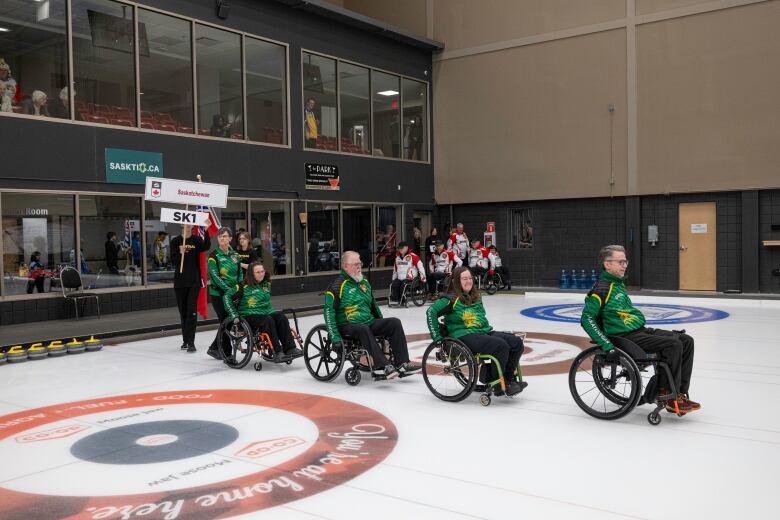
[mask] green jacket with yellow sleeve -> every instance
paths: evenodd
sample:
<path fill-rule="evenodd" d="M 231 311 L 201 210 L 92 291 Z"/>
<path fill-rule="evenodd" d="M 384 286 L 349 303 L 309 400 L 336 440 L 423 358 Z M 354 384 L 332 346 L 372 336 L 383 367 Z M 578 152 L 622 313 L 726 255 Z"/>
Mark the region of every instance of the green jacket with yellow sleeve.
<path fill-rule="evenodd" d="M 646 320 L 642 312 L 633 305 L 624 285 L 625 279 L 610 274 L 602 270 L 599 278 L 585 298 L 585 303 L 581 318 L 581 325 L 594 342 L 596 342 L 605 352 L 615 347 L 606 336 L 617 335 L 623 335 L 644 327 Z"/>
<path fill-rule="evenodd" d="M 223 295 L 223 303 L 231 319 L 239 316 L 267 315 L 272 314 L 276 311 L 271 304 L 271 281 L 265 281 L 260 283 L 251 285 L 245 285 L 241 287 L 236 295 L 228 292 Z"/>
<path fill-rule="evenodd" d="M 375 320 L 383 317 L 378 305 L 373 295 L 371 286 L 365 278 L 357 282 L 343 270 L 338 277 L 333 281 L 325 292 L 324 317 L 331 341 L 335 343 L 343 341 L 337 326 L 349 323 L 370 324 Z"/>
<path fill-rule="evenodd" d="M 481 300 L 469 305 L 465 304 L 460 298 L 450 296 L 438 299 L 426 312 L 428 328 L 433 342 L 442 339 L 438 320 L 439 316 L 444 316 L 444 322 L 449 336 L 459 338 L 471 334 L 486 334 L 493 330 L 487 319 L 484 307 Z"/>
<path fill-rule="evenodd" d="M 222 296 L 227 293 L 232 292 L 234 295 L 238 290 L 242 275 L 242 270 L 240 266 L 240 259 L 237 253 L 230 247 L 227 253 L 218 247 L 208 255 L 207 268 L 211 284 L 208 293 L 211 296 Z"/>

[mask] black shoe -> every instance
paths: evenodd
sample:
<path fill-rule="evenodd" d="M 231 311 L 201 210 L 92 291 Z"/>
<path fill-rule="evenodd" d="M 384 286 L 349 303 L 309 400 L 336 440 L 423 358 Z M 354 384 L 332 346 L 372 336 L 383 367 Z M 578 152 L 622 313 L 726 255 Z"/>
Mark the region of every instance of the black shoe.
<path fill-rule="evenodd" d="M 274 362 L 281 362 L 285 360 L 286 356 L 281 350 L 274 352 L 273 358 Z"/>
<path fill-rule="evenodd" d="M 184 342 L 180 347 L 181 350 L 187 350 L 189 346 L 187 342 Z"/>
<path fill-rule="evenodd" d="M 373 370 L 373 375 L 378 378 L 383 378 L 389 380 L 394 379 L 399 377 L 399 373 L 391 364 L 387 364 L 384 368 L 380 369 Z"/>
<path fill-rule="evenodd" d="M 219 350 L 216 348 L 210 348 L 207 350 L 207 354 L 213 358 L 217 360 L 222 360 L 222 356 L 220 354 Z"/>
<path fill-rule="evenodd" d="M 197 351 L 195 346 L 193 345 L 195 344 L 190 343 L 187 347 L 186 351 L 189 353 L 193 353 Z"/>
<path fill-rule="evenodd" d="M 289 350 L 285 352 L 285 356 L 286 356 L 291 359 L 293 359 L 299 357 L 303 355 L 303 351 L 300 349 L 296 347 Z"/>
<path fill-rule="evenodd" d="M 409 361 L 398 366 L 397 371 L 399 372 L 399 376 L 404 376 L 409 375 L 421 370 L 423 368 L 420 364 Z"/>
<path fill-rule="evenodd" d="M 515 381 L 511 381 L 506 387 L 506 392 L 505 390 L 506 395 L 511 396 L 518 394 L 522 391 L 524 387 L 519 383 Z"/>

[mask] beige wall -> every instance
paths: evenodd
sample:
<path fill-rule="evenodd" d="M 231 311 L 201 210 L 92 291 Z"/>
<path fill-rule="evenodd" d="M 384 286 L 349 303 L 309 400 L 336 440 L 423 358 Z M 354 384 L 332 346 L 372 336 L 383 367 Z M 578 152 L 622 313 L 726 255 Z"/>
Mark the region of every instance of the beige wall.
<path fill-rule="evenodd" d="M 436 199 L 439 203 L 537 199 L 610 194 L 610 116 L 614 118 L 614 158 L 615 194 L 626 194 L 625 30 L 617 30 L 436 63 L 434 67 L 434 87 Z M 607 109 L 611 102 L 618 108 L 612 116 Z"/>
<path fill-rule="evenodd" d="M 481 45 L 607 21 L 624 17 L 626 4 L 625 0 L 433 0 L 433 38 L 445 43 L 446 50 L 462 49 Z"/>
<path fill-rule="evenodd" d="M 433 37 L 445 41 L 445 51 L 434 56 L 433 93 L 434 160 L 436 199 L 441 203 L 525 200 L 780 187 L 780 0 L 640 0 L 592 2 L 594 10 L 579 7 L 587 2 L 530 0 L 481 2 L 434 0 Z M 612 161 L 615 184 L 610 188 L 609 103 L 615 103 Z M 485 8 L 486 4 L 504 4 L 502 12 Z M 442 3 L 450 9 L 442 14 Z"/>
<path fill-rule="evenodd" d="M 643 25 L 637 29 L 638 106 L 638 188 L 640 193 L 713 190 L 780 186 L 780 1 L 764 3 Z"/>

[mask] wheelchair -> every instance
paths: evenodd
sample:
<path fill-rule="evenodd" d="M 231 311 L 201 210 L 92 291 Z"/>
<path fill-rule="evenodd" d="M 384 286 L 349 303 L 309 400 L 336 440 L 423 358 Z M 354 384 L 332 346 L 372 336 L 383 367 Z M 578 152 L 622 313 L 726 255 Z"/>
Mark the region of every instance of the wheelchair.
<path fill-rule="evenodd" d="M 373 360 L 368 350 L 355 339 L 349 336 L 342 335 L 342 348 L 333 345 L 325 324 L 319 324 L 310 331 L 304 343 L 304 362 L 310 374 L 317 380 L 323 382 L 335 381 L 348 361 L 351 365 L 344 373 L 346 382 L 351 386 L 355 386 L 359 384 L 362 378 L 361 372 L 368 372 L 375 381 L 386 380 L 385 375 L 374 375 Z M 376 339 L 389 362 L 395 365 L 388 338 L 382 336 L 376 336 Z M 399 377 L 405 377 L 414 374 L 399 374 Z"/>
<path fill-rule="evenodd" d="M 660 360 L 657 354 L 646 353 L 635 343 L 625 338 L 617 336 L 608 336 L 615 347 L 614 352 L 605 353 L 598 344 L 585 350 L 574 359 L 569 372 L 569 386 L 571 394 L 578 406 L 587 414 L 599 419 L 614 420 L 626 416 L 637 406 L 644 404 L 655 404 L 654 410 L 648 414 L 647 419 L 650 424 L 658 425 L 661 421 L 660 411 L 665 408 L 665 402 L 676 397 L 678 393 L 668 364 Z M 670 393 L 666 395 L 658 395 L 658 376 L 663 371 L 670 386 Z M 674 331 L 682 334 L 686 331 Z"/>
<path fill-rule="evenodd" d="M 462 341 L 448 336 L 445 326 L 440 322 L 441 333 L 444 339 L 440 342 L 431 343 L 423 353 L 422 369 L 424 381 L 432 394 L 443 401 L 456 402 L 464 400 L 474 391 L 481 392 L 479 399 L 482 406 L 491 405 L 492 396 L 503 395 L 506 387 L 502 366 L 495 357 L 487 354 L 474 354 Z M 517 365 L 516 381 L 524 388 L 528 384 L 523 382 L 521 366 Z M 489 381 L 489 365 L 494 365 L 498 374 L 497 379 Z M 526 333 L 513 333 L 522 339 L 526 338 Z"/>
<path fill-rule="evenodd" d="M 223 362 L 229 367 L 235 369 L 242 369 L 250 362 L 254 353 L 258 353 L 261 359 L 255 362 L 253 366 L 256 371 L 261 371 L 263 367 L 261 360 L 276 364 L 285 364 L 290 365 L 295 358 L 302 356 L 286 357 L 279 360 L 274 357 L 276 347 L 271 340 L 270 336 L 267 332 L 259 330 L 253 333 L 249 324 L 242 316 L 235 320 L 229 318 L 225 319 L 220 326 L 220 332 L 217 336 L 217 343 L 219 351 L 223 358 Z M 296 312 L 292 309 L 285 309 L 281 311 L 286 314 L 292 314 L 295 326 L 291 328 L 292 335 L 298 347 L 302 348 L 303 341 L 298 333 L 299 328 Z M 226 334 L 230 339 L 232 355 L 226 357 L 222 342 Z"/>
<path fill-rule="evenodd" d="M 451 274 L 448 273 L 445 277 L 441 279 L 437 279 L 435 285 L 434 292 L 430 294 L 430 299 L 433 301 L 446 294 L 451 282 Z"/>
<path fill-rule="evenodd" d="M 388 307 L 406 307 L 410 299 L 415 306 L 419 307 L 423 306 L 427 300 L 427 283 L 422 282 L 418 275 L 411 280 L 405 280 L 402 286 L 400 299 L 397 304 L 391 305 L 388 299 Z M 391 287 L 389 294 L 392 294 L 392 282 Z"/>
<path fill-rule="evenodd" d="M 501 276 L 498 272 L 494 272 L 491 276 L 488 270 L 481 275 L 474 278 L 479 289 L 483 291 L 483 288 L 488 295 L 493 295 L 497 293 L 500 287 L 503 287 L 504 283 Z"/>

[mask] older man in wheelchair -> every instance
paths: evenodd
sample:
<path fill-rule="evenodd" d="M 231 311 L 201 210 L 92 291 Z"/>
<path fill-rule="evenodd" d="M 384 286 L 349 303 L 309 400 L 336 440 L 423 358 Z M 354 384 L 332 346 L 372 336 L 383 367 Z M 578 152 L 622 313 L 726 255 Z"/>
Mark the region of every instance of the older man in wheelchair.
<path fill-rule="evenodd" d="M 370 364 L 374 378 L 391 380 L 401 376 L 408 375 L 421 369 L 419 365 L 410 361 L 405 333 L 401 321 L 397 318 L 384 318 L 374 297 L 370 284 L 362 275 L 362 265 L 358 252 L 346 251 L 342 256 L 342 271 L 325 292 L 324 316 L 328 335 L 333 350 L 340 353 L 344 349 L 343 336 L 349 337 L 365 349 L 371 357 Z M 386 339 L 390 347 L 392 362 L 388 359 L 380 345 L 378 338 Z M 308 353 L 305 358 L 309 363 Z"/>
<path fill-rule="evenodd" d="M 663 407 L 668 411 L 681 416 L 700 409 L 700 404 L 691 400 L 689 394 L 694 355 L 694 339 L 682 331 L 670 331 L 646 327 L 646 319 L 642 312 L 633 305 L 625 289 L 625 275 L 628 264 L 624 247 L 617 245 L 603 247 L 599 254 L 599 262 L 602 267 L 599 279 L 587 295 L 580 324 L 603 353 L 592 357 L 593 368 L 589 372 L 596 373 L 596 367 L 605 367 L 606 376 L 599 372 L 597 385 L 612 403 L 622 404 L 622 409 L 609 416 L 600 417 L 610 419 L 624 415 L 643 398 L 645 403 L 657 401 L 658 407 L 648 418 L 653 425 L 661 421 L 656 412 Z M 641 373 L 652 365 L 657 375 L 649 381 L 642 396 L 628 397 L 628 393 L 620 393 L 620 386 L 614 384 L 621 372 L 630 368 L 637 371 L 637 376 L 628 376 L 623 382 L 637 387 L 634 380 L 641 379 Z M 608 370 L 612 370 L 613 380 L 609 375 Z M 584 410 L 596 416 L 600 415 Z"/>

